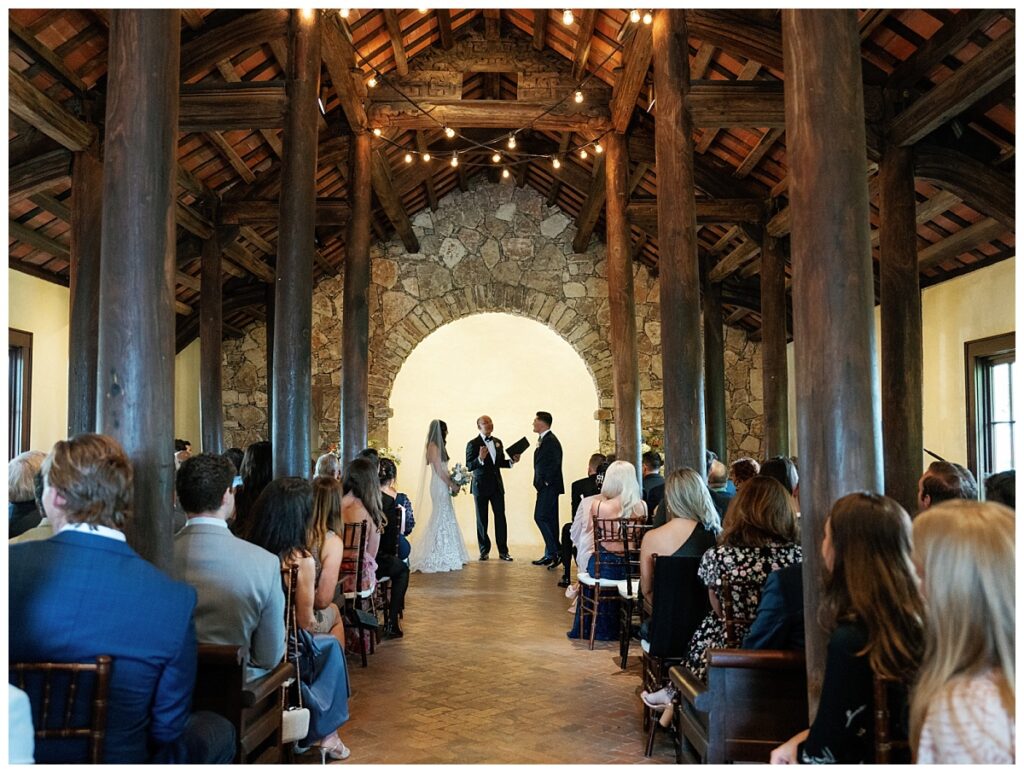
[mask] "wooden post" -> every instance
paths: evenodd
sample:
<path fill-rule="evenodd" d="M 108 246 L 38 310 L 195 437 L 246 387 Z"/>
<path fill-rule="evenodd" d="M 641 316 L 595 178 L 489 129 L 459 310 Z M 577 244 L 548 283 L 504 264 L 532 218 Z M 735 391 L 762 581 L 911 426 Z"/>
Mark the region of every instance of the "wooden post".
<path fill-rule="evenodd" d="M 201 258 L 200 311 L 200 417 L 202 451 L 212 453 L 223 452 L 222 368 L 222 338 L 223 330 L 222 297 L 221 249 L 217 228 L 214 227 L 212 235 L 203 241 Z M 216 215 L 214 221 L 216 227 Z"/>
<path fill-rule="evenodd" d="M 788 374 L 787 365 L 787 309 L 785 279 L 785 257 L 781 240 L 769 235 L 766 230 L 763 238 L 760 276 L 761 286 L 762 352 L 765 457 L 789 456 Z"/>
<path fill-rule="evenodd" d="M 605 168 L 607 197 L 606 204 L 607 272 L 611 327 L 610 338 L 614 386 L 616 441 L 617 459 L 632 462 L 640 475 L 640 414 L 639 379 L 630 231 L 626 213 L 628 164 L 626 141 L 623 134 L 613 132 L 607 135 Z"/>
<path fill-rule="evenodd" d="M 276 282 L 265 286 L 265 315 L 266 319 L 265 340 L 266 362 L 266 379 L 267 405 L 266 413 L 268 418 L 266 432 L 266 439 L 273 442 L 272 427 L 273 423 L 272 418 L 274 371 L 274 334 Z"/>
<path fill-rule="evenodd" d="M 879 169 L 880 213 L 881 357 L 882 411 L 885 469 L 885 493 L 896 500 L 912 515 L 917 510 L 917 486 L 922 467 L 923 427 L 922 400 L 922 318 L 918 263 L 914 179 L 913 148 L 889 145 L 884 150 Z"/>
<path fill-rule="evenodd" d="M 702 274 L 703 345 L 705 383 L 705 422 L 707 447 L 714 451 L 723 462 L 728 464 L 726 395 L 724 353 L 724 327 L 721 294 L 721 284 L 709 281 L 706 269 Z"/>
<path fill-rule="evenodd" d="M 663 369 L 665 458 L 667 470 L 687 466 L 703 473 L 706 439 L 702 340 L 698 333 L 701 309 L 694 194 L 693 137 L 692 119 L 686 103 L 690 84 L 687 31 L 684 11 L 680 9 L 662 9 L 655 12 L 652 31 L 654 80 L 658 100 L 655 144 L 658 176 L 658 225 L 662 359 Z"/>
<path fill-rule="evenodd" d="M 353 459 L 367 444 L 368 420 L 368 347 L 369 325 L 370 242 L 372 151 L 370 135 L 366 132 L 354 134 L 351 154 L 350 199 L 352 207 L 352 216 L 347 247 L 343 290 L 342 329 L 341 444 L 342 460 L 346 463 Z"/>
<path fill-rule="evenodd" d="M 318 105 L 320 66 L 320 27 L 318 10 L 292 10 L 289 34 L 289 52 L 287 85 L 288 103 L 283 140 L 282 176 L 275 304 L 273 395 L 272 413 L 273 475 L 309 477 L 311 390 L 311 341 L 316 179 Z"/>
<path fill-rule="evenodd" d="M 68 436 L 97 430 L 97 376 L 102 208 L 103 194 L 103 167 L 99 156 L 89 150 L 75 153 L 72 172 L 70 255 L 69 383 L 68 398 Z"/>
<path fill-rule="evenodd" d="M 110 16 L 102 236 L 99 297 L 98 394 L 98 422 L 100 431 L 118 439 L 131 459 L 134 470 L 134 500 L 128 538 L 139 554 L 164 569 L 171 563 L 173 480 L 175 313 L 173 298 L 175 283 L 175 193 L 177 162 L 180 20 L 178 10 L 154 10 L 112 10 Z"/>
<path fill-rule="evenodd" d="M 849 492 L 882 489 L 879 402 L 873 316 L 873 289 L 866 175 L 864 108 L 859 35 L 854 10 L 787 10 L 782 15 L 786 84 L 785 97 L 790 203 L 798 421 L 806 639 L 810 716 L 816 714 L 828 638 L 816 620 L 820 599 L 820 548 L 825 520 L 833 501 Z"/>

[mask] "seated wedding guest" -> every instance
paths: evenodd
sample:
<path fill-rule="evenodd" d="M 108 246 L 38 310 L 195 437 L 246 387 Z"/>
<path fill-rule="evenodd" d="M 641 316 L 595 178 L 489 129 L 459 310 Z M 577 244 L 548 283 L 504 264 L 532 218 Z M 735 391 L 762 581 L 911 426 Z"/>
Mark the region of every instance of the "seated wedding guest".
<path fill-rule="evenodd" d="M 940 502 L 959 499 L 978 500 L 978 488 L 972 473 L 961 465 L 943 461 L 936 461 L 931 463 L 919 480 L 918 509 L 921 513 Z"/>
<path fill-rule="evenodd" d="M 242 449 L 237 447 L 231 447 L 224 451 L 223 455 L 231 461 L 236 471 L 236 475 L 240 475 L 241 466 L 244 457 L 244 453 Z"/>
<path fill-rule="evenodd" d="M 8 763 L 12 765 L 34 764 L 34 732 L 31 706 L 28 694 L 11 684 L 8 684 L 9 702 Z"/>
<path fill-rule="evenodd" d="M 408 496 L 395 488 L 395 480 L 390 485 L 382 488 L 382 493 L 387 493 L 395 498 L 396 504 L 403 518 L 398 539 L 398 556 L 403 562 L 407 562 L 412 548 L 407 538 L 415 527 L 415 520 L 413 506 Z"/>
<path fill-rule="evenodd" d="M 802 563 L 797 563 L 771 573 L 764 585 L 755 618 L 742 644 L 742 649 L 805 650 Z"/>
<path fill-rule="evenodd" d="M 776 456 L 767 460 L 760 465 L 759 475 L 773 478 L 783 485 L 789 494 L 796 497 L 799 485 L 799 478 L 795 464 L 790 458 L 783 456 Z"/>
<path fill-rule="evenodd" d="M 9 629 L 9 661 L 14 662 L 88 662 L 104 654 L 113 657 L 103 751 L 105 763 L 231 763 L 235 753 L 235 733 L 229 721 L 210 712 L 189 713 L 196 671 L 196 639 L 193 618 L 197 594 L 188 585 L 174 581 L 127 546 L 124 532 L 132 499 L 132 466 L 118 442 L 104 435 L 82 434 L 56 443 L 42 466 L 45 483 L 43 503 L 56 534 L 49 539 L 12 545 L 9 549 L 9 619 L 18 622 Z M 41 740 L 36 746 L 36 761 L 43 764 L 85 759 L 86 739 Z"/>
<path fill-rule="evenodd" d="M 731 485 L 726 466 L 720 461 L 716 459 L 711 462 L 708 474 L 707 485 L 713 502 L 723 522 L 730 502 L 735 495 L 736 491 Z"/>
<path fill-rule="evenodd" d="M 772 764 L 815 763 L 866 764 L 874 763 L 874 737 L 875 719 L 873 681 L 875 677 L 889 678 L 909 686 L 918 668 L 924 647 L 923 607 L 911 558 L 911 521 L 905 510 L 892 499 L 878 494 L 863 492 L 846 495 L 835 502 L 825 523 L 821 551 L 824 582 L 820 617 L 830 633 L 819 705 L 811 726 L 771 752 Z M 899 728 L 901 712 L 890 706 L 894 726 L 889 732 L 894 741 L 908 736 Z"/>
<path fill-rule="evenodd" d="M 360 456 L 350 463 L 343 478 L 344 495 L 342 501 L 342 521 L 346 524 L 367 523 L 362 575 L 358 584 L 360 590 L 374 586 L 377 570 L 376 559 L 385 518 L 381 506 L 381 492 L 378 474 L 379 460 L 375 463 L 368 458 Z M 344 572 L 342 579 L 342 585 L 345 592 L 351 592 L 357 589 L 355 573 Z M 354 549 L 345 548 L 345 566 L 355 567 L 357 556 Z"/>
<path fill-rule="evenodd" d="M 243 457 L 243 461 L 238 473 L 242 478 L 242 487 L 235 492 L 235 516 L 230 525 L 231 530 L 238 536 L 248 540 L 247 532 L 250 527 L 250 516 L 255 502 L 264 488 L 272 480 L 272 447 L 270 441 L 258 441 L 248 446 Z"/>
<path fill-rule="evenodd" d="M 339 607 L 334 602 L 338 587 L 344 550 L 342 540 L 338 533 L 341 529 L 341 503 L 343 494 L 342 483 L 333 477 L 320 476 L 313 479 L 313 500 L 312 513 L 307 530 L 306 545 L 314 560 L 316 591 L 314 601 L 314 612 L 316 620 L 315 633 L 328 633 L 334 636 L 343 648 L 345 643 L 345 631 Z"/>
<path fill-rule="evenodd" d="M 385 621 L 384 636 L 388 638 L 401 638 L 404 634 L 399 625 L 399 618 L 404 608 L 405 598 L 409 582 L 409 567 L 399 558 L 399 542 L 402 526 L 402 513 L 399 506 L 394 485 L 397 474 L 397 467 L 392 459 L 381 457 L 379 465 L 379 477 L 381 488 L 382 508 L 385 518 L 385 524 L 376 556 L 377 566 L 376 578 L 391 577 L 391 596 L 389 619 Z"/>
<path fill-rule="evenodd" d="M 636 521 L 646 521 L 647 513 L 634 465 L 624 461 L 616 461 L 609 465 L 604 473 L 600 494 L 585 498 L 581 501 L 572 526 L 571 534 L 577 553 L 577 565 L 593 577 L 596 569 L 594 526 L 595 519 L 614 519 L 625 518 Z M 595 639 L 602 640 L 611 640 L 619 638 L 618 601 L 609 601 L 601 605 L 601 612 L 598 616 Z M 624 579 L 625 573 L 620 541 L 617 553 L 614 545 L 601 549 L 601 579 Z M 588 637 L 580 631 L 580 605 L 577 604 L 573 627 L 566 635 L 570 638 Z"/>
<path fill-rule="evenodd" d="M 654 451 L 647 451 L 642 456 L 642 482 L 643 498 L 647 506 L 648 513 L 654 513 L 664 495 L 665 479 L 661 472 L 663 461 L 661 455 Z"/>
<path fill-rule="evenodd" d="M 316 462 L 315 473 L 315 477 L 329 477 L 340 480 L 343 472 L 341 462 L 337 455 L 331 452 L 327 452 L 319 457 Z"/>
<path fill-rule="evenodd" d="M 296 622 L 299 627 L 312 633 L 316 628 L 315 604 L 316 588 L 315 562 L 306 545 L 307 526 L 312 516 L 313 499 L 312 488 L 307 480 L 297 477 L 285 477 L 273 480 L 266 486 L 253 506 L 252 526 L 248 539 L 278 557 L 287 584 L 291 567 L 298 566 L 297 584 L 294 595 Z M 310 678 L 314 679 L 313 687 L 331 700 L 307 705 L 311 712 L 309 737 L 296 744 L 296 753 L 303 753 L 311 746 L 319 746 L 323 759 L 346 759 L 350 753 L 336 731 L 349 718 L 348 701 L 349 690 L 347 670 L 342 649 L 333 636 L 318 636 L 315 640 L 321 651 L 318 674 L 301 674 L 304 683 Z"/>
<path fill-rule="evenodd" d="M 602 467 L 607 468 L 606 457 L 600 453 L 594 453 L 588 461 L 587 476 L 571 483 L 571 495 L 570 500 L 571 506 L 569 522 L 563 525 L 561 536 L 561 565 L 563 569 L 563 575 L 557 585 L 564 588 L 570 586 L 570 573 L 571 561 L 575 554 L 571 534 L 573 520 L 580 503 L 585 497 L 596 495 L 601 491 L 598 482 L 598 469 Z"/>
<path fill-rule="evenodd" d="M 801 561 L 800 538 L 792 499 L 778 481 L 762 476 L 754 476 L 731 501 L 717 546 L 707 551 L 702 559 L 698 575 L 708 588 L 712 608 L 691 639 L 686 664 L 699 679 L 706 679 L 706 650 L 727 647 L 720 595 L 723 582 L 728 582 L 734 617 L 752 620 L 758 606 L 763 585 L 770 572 Z M 740 624 L 736 627 L 736 638 L 742 640 L 747 631 Z"/>
<path fill-rule="evenodd" d="M 738 492 L 742 484 L 759 474 L 760 470 L 760 466 L 757 461 L 748 457 L 743 457 L 734 461 L 730 466 L 730 476 Z"/>
<path fill-rule="evenodd" d="M 34 540 L 47 539 L 53 535 L 53 530 L 42 504 L 42 499 L 44 484 L 42 473 L 38 471 L 34 477 L 34 497 L 37 509 L 42 518 L 36 526 L 9 540 L 10 545 Z"/>
<path fill-rule="evenodd" d="M 183 439 L 174 439 L 174 445 L 175 453 L 174 455 L 176 471 L 184 461 L 190 457 L 191 453 L 191 442 Z"/>
<path fill-rule="evenodd" d="M 280 562 L 276 556 L 231 534 L 227 527 L 227 521 L 234 509 L 234 467 L 226 456 L 203 453 L 191 457 L 182 463 L 176 476 L 177 494 L 188 519 L 185 527 L 175 535 L 171 576 L 192 586 L 198 592 L 194 617 L 197 638 L 200 643 L 240 646 L 246 649 L 247 679 L 257 679 L 280 663 L 285 651 L 285 600 L 281 585 Z"/>
<path fill-rule="evenodd" d="M 9 538 L 16 537 L 37 526 L 42 517 L 37 507 L 34 495 L 34 478 L 41 468 L 46 454 L 40 451 L 26 451 L 13 458 L 9 463 Z"/>
<path fill-rule="evenodd" d="M 700 474 L 691 468 L 681 468 L 670 473 L 665 484 L 665 496 L 666 524 L 649 531 L 644 537 L 641 547 L 640 570 L 640 589 L 643 596 L 650 597 L 654 571 L 654 556 L 685 556 L 700 557 L 709 549 L 715 546 L 716 536 L 721 529 L 719 517 L 709 492 Z"/>
<path fill-rule="evenodd" d="M 374 448 L 364 448 L 357 456 L 357 458 L 363 458 L 369 460 L 373 465 L 375 469 L 378 467 L 380 457 L 378 451 Z"/>
<path fill-rule="evenodd" d="M 1015 510 L 1015 470 L 1009 470 L 992 474 L 985 481 L 985 500 L 1005 505 Z"/>
<path fill-rule="evenodd" d="M 921 577 L 926 615 L 924 655 L 913 692 L 910 715 L 911 740 L 918 764 L 1011 764 L 1015 762 L 1015 513 L 997 503 L 953 502 L 937 505 L 915 519 L 913 526 L 914 562 Z"/>

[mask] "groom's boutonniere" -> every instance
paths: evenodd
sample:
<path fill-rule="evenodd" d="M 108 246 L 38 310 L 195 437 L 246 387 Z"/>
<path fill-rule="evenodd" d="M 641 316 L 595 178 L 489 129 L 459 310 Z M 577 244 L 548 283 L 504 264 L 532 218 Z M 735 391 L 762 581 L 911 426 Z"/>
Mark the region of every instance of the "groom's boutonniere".
<path fill-rule="evenodd" d="M 501 448 L 502 445 L 500 441 L 499 441 L 495 443 L 496 448 Z"/>

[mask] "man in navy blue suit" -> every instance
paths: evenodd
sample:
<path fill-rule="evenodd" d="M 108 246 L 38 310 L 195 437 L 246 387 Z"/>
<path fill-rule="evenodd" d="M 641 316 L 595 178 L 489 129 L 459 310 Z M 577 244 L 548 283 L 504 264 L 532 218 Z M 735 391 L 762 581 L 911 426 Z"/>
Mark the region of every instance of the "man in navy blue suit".
<path fill-rule="evenodd" d="M 538 433 L 538 443 L 534 456 L 534 487 L 537 492 L 534 519 L 543 537 L 545 545 L 544 555 L 532 564 L 553 567 L 560 565 L 558 531 L 558 498 L 564 491 L 562 472 L 563 451 L 559 441 L 550 431 L 552 417 L 550 413 L 541 411 L 536 414 L 533 426 L 534 431 Z"/>
<path fill-rule="evenodd" d="M 50 539 L 13 545 L 9 548 L 9 658 L 11 662 L 88 662 L 104 654 L 112 657 L 104 752 L 104 763 L 231 763 L 235 750 L 234 730 L 227 720 L 209 712 L 189 713 L 196 672 L 197 643 L 192 619 L 197 594 L 190 586 L 172 580 L 128 547 L 123 531 L 132 493 L 132 467 L 119 443 L 104 435 L 84 434 L 56 443 L 43 465 L 44 486 L 43 505 L 55 533 Z M 84 740 L 55 740 L 36 744 L 37 763 L 84 761 Z"/>

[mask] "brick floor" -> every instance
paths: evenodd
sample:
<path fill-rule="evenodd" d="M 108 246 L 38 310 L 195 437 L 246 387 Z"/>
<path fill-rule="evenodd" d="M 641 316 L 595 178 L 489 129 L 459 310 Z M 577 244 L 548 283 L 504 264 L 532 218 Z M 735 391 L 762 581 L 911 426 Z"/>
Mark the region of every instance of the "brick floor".
<path fill-rule="evenodd" d="M 405 638 L 382 642 L 364 670 L 357 658 L 348 660 L 353 693 L 350 700 L 351 718 L 339 733 L 353 753 L 345 764 L 396 763 L 630 763 L 675 761 L 669 741 L 660 733 L 651 760 L 643 758 L 638 647 L 633 645 L 628 669 L 619 670 L 617 642 L 596 643 L 594 651 L 564 636 L 572 624 L 563 590 L 555 585 L 560 574 L 529 564 L 534 555 L 526 550 L 514 551 L 515 563 L 473 561 L 460 572 L 412 576 L 403 626 Z M 319 763 L 319 755 L 309 754 L 297 761 Z"/>

